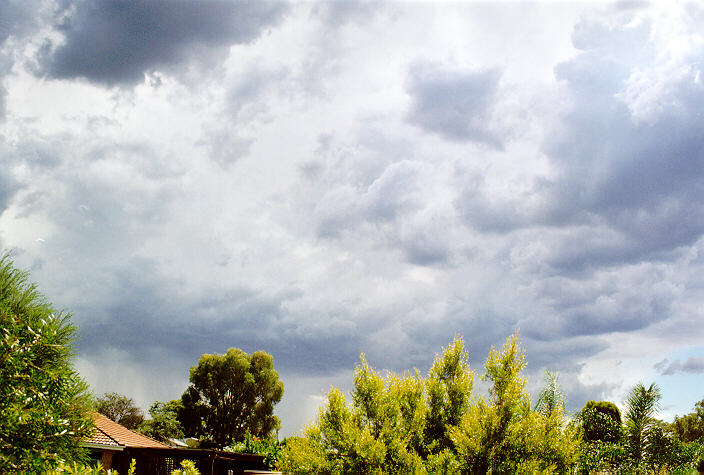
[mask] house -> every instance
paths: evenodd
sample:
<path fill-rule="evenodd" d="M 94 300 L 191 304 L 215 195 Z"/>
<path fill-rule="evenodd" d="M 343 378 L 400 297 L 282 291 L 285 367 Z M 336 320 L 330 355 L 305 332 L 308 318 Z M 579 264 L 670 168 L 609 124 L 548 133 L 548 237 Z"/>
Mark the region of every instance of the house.
<path fill-rule="evenodd" d="M 266 470 L 263 461 L 263 456 L 248 454 L 242 454 L 217 450 L 175 448 L 130 430 L 99 413 L 93 413 L 95 430 L 91 438 L 82 442 L 82 446 L 88 449 L 92 460 L 96 463 L 100 462 L 104 468 L 116 470 L 120 475 L 126 475 L 132 458 L 136 461 L 136 475 L 169 475 L 171 471 L 180 467 L 181 461 L 186 459 L 193 460 L 202 475 L 236 475 Z"/>

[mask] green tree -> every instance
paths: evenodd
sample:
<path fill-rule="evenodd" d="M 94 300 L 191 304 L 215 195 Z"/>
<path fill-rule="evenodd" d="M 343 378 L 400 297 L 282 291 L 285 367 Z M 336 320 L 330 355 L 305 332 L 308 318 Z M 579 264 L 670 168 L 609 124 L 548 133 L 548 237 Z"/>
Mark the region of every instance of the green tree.
<path fill-rule="evenodd" d="M 182 438 L 184 434 L 178 419 L 178 413 L 183 407 L 182 400 L 173 400 L 168 402 L 155 401 L 149 409 L 150 419 L 144 420 L 142 424 L 138 427 L 138 432 L 160 441 L 164 441 L 173 438 Z"/>
<path fill-rule="evenodd" d="M 451 436 L 457 451 L 463 473 L 523 473 L 549 471 L 567 473 L 577 456 L 578 441 L 575 431 L 565 425 L 561 401 L 555 400 L 548 405 L 551 410 L 531 411 L 529 395 L 525 391 L 526 380 L 519 375 L 525 366 L 525 356 L 518 344 L 517 336 L 513 335 L 507 341 L 500 352 L 493 347 L 485 364 L 484 380 L 490 382 L 489 399 L 480 398 L 472 405 L 459 426 L 451 430 Z M 547 392 L 558 393 L 554 388 L 547 388 Z"/>
<path fill-rule="evenodd" d="M 10 258 L 6 255 L 0 257 L 0 472 L 45 473 L 60 460 L 74 461 L 82 456 L 79 440 L 89 436 L 92 430 L 92 423 L 88 414 L 89 406 L 88 388 L 72 366 L 72 344 L 77 334 L 68 314 L 56 311 L 37 290 L 36 285 L 28 282 L 28 274 L 15 268 Z"/>
<path fill-rule="evenodd" d="M 144 413 L 142 409 L 138 407 L 133 399 L 115 392 L 111 392 L 97 398 L 95 404 L 95 410 L 121 425 L 129 429 L 133 430 L 137 429 L 144 420 Z"/>
<path fill-rule="evenodd" d="M 426 386 L 428 398 L 428 407 L 425 426 L 425 439 L 430 442 L 427 447 L 430 453 L 436 454 L 452 447 L 452 442 L 449 436 L 449 429 L 460 424 L 462 417 L 467 411 L 470 404 L 474 378 L 474 373 L 469 369 L 468 356 L 462 339 L 456 337 L 451 345 L 444 349 L 442 356 L 436 355 L 435 360 L 430 370 Z"/>
<path fill-rule="evenodd" d="M 681 416 L 676 416 L 670 428 L 680 441 L 685 442 L 695 441 L 704 437 L 704 399 L 701 400 L 694 405 L 694 412 Z"/>
<path fill-rule="evenodd" d="M 621 415 L 617 406 L 609 401 L 596 401 L 590 400 L 585 405 L 578 415 L 582 429 L 582 437 L 587 442 L 602 441 L 615 443 L 621 439 Z"/>
<path fill-rule="evenodd" d="M 522 353 L 517 352 L 516 336 L 508 341 L 503 353 L 492 350 L 486 365 L 487 379 L 492 382 L 489 401 L 472 399 L 473 376 L 462 340 L 458 337 L 436 357 L 427 378 L 422 378 L 418 371 L 402 376 L 390 373 L 384 378 L 368 365 L 363 355 L 355 373 L 351 407 L 340 390 L 332 388 L 316 422 L 305 430 L 303 436 L 288 439 L 281 456 L 282 468 L 290 473 L 488 473 L 529 473 L 541 470 L 554 470 L 565 472 L 575 459 L 578 441 L 573 430 L 565 427 L 562 402 L 555 399 L 552 409 L 543 413 L 531 410 L 529 396 L 522 390 L 526 382 L 518 375 L 524 365 Z M 559 395 L 559 388 L 552 387 L 553 392 Z"/>
<path fill-rule="evenodd" d="M 303 437 L 289 438 L 281 456 L 282 468 L 293 473 L 425 473 L 429 471 L 445 471 L 450 474 L 456 467 L 450 451 L 451 442 L 447 433 L 453 424 L 457 424 L 468 408 L 472 391 L 473 375 L 469 368 L 463 341 L 458 337 L 437 357 L 425 380 L 417 370 L 401 376 L 389 372 L 385 378 L 369 366 L 363 354 L 355 372 L 351 408 L 341 390 L 332 388 L 315 424 L 306 429 Z"/>
<path fill-rule="evenodd" d="M 654 420 L 653 417 L 659 408 L 659 403 L 661 396 L 659 387 L 654 383 L 647 388 L 641 383 L 638 383 L 630 392 L 627 398 L 627 411 L 625 417 L 625 422 L 626 432 L 630 456 L 634 463 L 638 464 L 644 459 L 644 445 L 647 432 L 653 425 Z"/>
<path fill-rule="evenodd" d="M 179 419 L 187 435 L 199 437 L 206 443 L 220 448 L 229 445 L 234 441 L 243 440 L 247 431 L 257 437 L 266 437 L 279 427 L 279 418 L 273 415 L 274 406 L 281 400 L 283 393 L 283 385 L 273 367 L 273 357 L 259 350 L 250 355 L 238 349 L 231 348 L 224 354 L 204 354 L 190 371 L 190 385 L 181 399 L 183 407 L 179 412 Z"/>
<path fill-rule="evenodd" d="M 558 383 L 559 378 L 557 374 L 546 370 L 545 377 L 546 386 L 539 396 L 536 403 L 535 410 L 544 416 L 548 417 L 558 411 L 564 412 L 565 408 L 564 397 Z"/>

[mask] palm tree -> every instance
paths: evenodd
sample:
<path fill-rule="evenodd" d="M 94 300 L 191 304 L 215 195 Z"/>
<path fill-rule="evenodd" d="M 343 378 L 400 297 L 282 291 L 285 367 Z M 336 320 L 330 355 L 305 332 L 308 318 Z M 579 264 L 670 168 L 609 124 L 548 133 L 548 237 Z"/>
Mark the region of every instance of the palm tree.
<path fill-rule="evenodd" d="M 661 398 L 661 393 L 659 387 L 653 382 L 647 389 L 642 383 L 638 383 L 630 392 L 626 402 L 628 409 L 625 418 L 626 430 L 630 448 L 631 456 L 637 464 L 642 460 L 645 435 L 653 421 L 652 416 L 656 413 L 659 408 L 659 402 Z"/>
<path fill-rule="evenodd" d="M 546 386 L 541 393 L 538 398 L 535 409 L 544 416 L 549 417 L 558 409 L 564 412 L 564 396 L 558 385 L 558 374 L 545 370 L 545 378 Z"/>

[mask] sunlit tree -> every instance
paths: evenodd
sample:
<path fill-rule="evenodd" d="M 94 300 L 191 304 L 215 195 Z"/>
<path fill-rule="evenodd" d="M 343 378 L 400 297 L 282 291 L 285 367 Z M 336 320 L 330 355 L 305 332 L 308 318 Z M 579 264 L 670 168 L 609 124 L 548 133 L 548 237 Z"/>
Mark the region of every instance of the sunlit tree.
<path fill-rule="evenodd" d="M 68 314 L 57 311 L 37 290 L 36 285 L 28 282 L 28 274 L 15 268 L 10 258 L 6 255 L 0 257 L 0 472 L 44 473 L 60 460 L 75 460 L 82 455 L 78 442 L 91 434 L 92 423 L 88 415 L 89 401 L 87 386 L 74 369 L 72 363 L 72 345 L 76 332 Z"/>

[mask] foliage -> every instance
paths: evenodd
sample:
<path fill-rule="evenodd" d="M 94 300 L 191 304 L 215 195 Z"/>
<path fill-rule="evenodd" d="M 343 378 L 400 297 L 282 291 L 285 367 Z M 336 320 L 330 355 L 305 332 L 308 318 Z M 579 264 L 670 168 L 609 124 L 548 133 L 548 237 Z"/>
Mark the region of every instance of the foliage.
<path fill-rule="evenodd" d="M 622 437 L 621 416 L 619 409 L 615 404 L 607 401 L 597 401 L 589 400 L 577 416 L 582 430 L 582 437 L 585 442 L 591 442 L 600 441 L 612 443 L 616 443 L 620 441 Z"/>
<path fill-rule="evenodd" d="M 469 405 L 473 379 L 462 340 L 457 338 L 446 348 L 441 356 L 437 356 L 427 378 L 423 378 L 418 371 L 401 376 L 390 373 L 385 378 L 370 367 L 363 355 L 355 371 L 351 409 L 343 393 L 334 387 L 328 394 L 326 405 L 321 409 L 317 423 L 307 428 L 303 437 L 289 438 L 282 453 L 282 468 L 293 473 L 370 473 L 376 471 L 390 473 L 426 473 L 427 467 L 446 468 L 450 474 L 457 465 L 450 452 L 451 441 L 448 432 L 448 427 L 459 422 Z"/>
<path fill-rule="evenodd" d="M 695 469 L 699 472 L 704 472 L 704 455 L 699 455 L 695 461 L 694 465 Z"/>
<path fill-rule="evenodd" d="M 99 462 L 95 467 L 78 462 L 68 463 L 62 461 L 54 468 L 47 471 L 45 475 L 119 475 L 117 471 L 111 469 L 105 470 Z M 132 459 L 128 470 L 127 475 L 134 475 L 136 471 L 136 463 L 135 459 Z"/>
<path fill-rule="evenodd" d="M 627 399 L 627 411 L 623 428 L 616 424 L 617 409 L 610 403 L 589 401 L 578 415 L 577 419 L 582 428 L 583 439 L 575 472 L 582 474 L 604 472 L 612 473 L 690 473 L 692 462 L 701 448 L 697 442 L 684 443 L 677 438 L 671 429 L 671 425 L 653 418 L 657 410 L 660 397 L 659 388 L 653 384 L 647 388 L 640 383 L 631 390 Z M 623 435 L 619 437 L 615 436 L 617 430 Z M 592 437 L 584 436 L 591 432 Z"/>
<path fill-rule="evenodd" d="M 281 400 L 283 393 L 283 385 L 273 367 L 273 358 L 265 352 L 259 351 L 250 355 L 238 349 L 230 348 L 224 355 L 214 354 L 204 354 L 190 371 L 190 380 L 191 384 L 181 398 L 183 408 L 179 410 L 179 419 L 186 434 L 202 438 L 205 442 L 220 448 L 228 445 L 234 440 L 243 440 L 247 431 L 258 437 L 266 437 L 279 427 L 279 418 L 273 415 L 274 405 Z"/>
<path fill-rule="evenodd" d="M 137 429 L 144 420 L 144 413 L 135 403 L 133 399 L 115 392 L 111 392 L 97 398 L 95 404 L 95 410 L 121 425 L 132 430 Z"/>
<path fill-rule="evenodd" d="M 579 447 L 579 452 L 577 462 L 575 468 L 575 473 L 582 475 L 586 475 L 594 473 L 619 473 L 628 472 L 627 467 L 630 467 L 630 460 L 628 456 L 627 449 L 625 445 L 621 443 L 596 440 L 597 441 L 584 441 Z"/>
<path fill-rule="evenodd" d="M 430 370 L 426 385 L 428 404 L 427 414 L 425 420 L 425 440 L 430 442 L 427 447 L 428 451 L 432 454 L 437 454 L 452 447 L 452 443 L 449 433 L 449 428 L 459 425 L 462 417 L 467 411 L 470 404 L 474 375 L 469 366 L 468 355 L 460 338 L 455 337 L 453 343 L 444 349 L 442 356 L 436 355 L 435 360 Z"/>
<path fill-rule="evenodd" d="M 704 437 L 704 399 L 701 400 L 694 405 L 694 412 L 685 415 L 680 417 L 676 416 L 671 426 L 671 429 L 681 442 L 689 442 L 701 439 Z"/>
<path fill-rule="evenodd" d="M 61 462 L 55 468 L 51 469 L 46 472 L 47 475 L 112 475 L 115 473 L 111 470 L 105 471 L 99 463 L 97 467 L 93 467 L 76 462 L 71 463 Z"/>
<path fill-rule="evenodd" d="M 485 372 L 483 379 L 491 383 L 488 399 L 480 398 L 463 417 L 460 426 L 450 431 L 459 457 L 462 471 L 466 473 L 503 473 L 550 472 L 567 473 L 577 456 L 578 441 L 575 430 L 567 426 L 560 403 L 550 404 L 550 411 L 545 410 L 541 412 L 530 410 L 530 396 L 524 391 L 526 380 L 519 375 L 525 365 L 525 356 L 518 346 L 517 336 L 509 338 L 500 352 L 493 347 L 485 364 Z"/>
<path fill-rule="evenodd" d="M 641 382 L 632 388 L 627 398 L 627 410 L 625 418 L 625 424 L 627 440 L 631 458 L 634 462 L 639 463 L 643 460 L 646 435 L 653 422 L 652 416 L 658 411 L 661 394 L 659 388 L 654 382 L 647 389 Z"/>
<path fill-rule="evenodd" d="M 302 437 L 289 438 L 281 458 L 281 468 L 293 473 L 486 473 L 489 469 L 503 473 L 523 473 L 550 470 L 565 471 L 576 457 L 577 441 L 575 430 L 565 427 L 561 400 L 555 399 L 543 413 L 531 410 L 528 395 L 522 390 L 526 382 L 518 375 L 524 365 L 524 355 L 518 352 L 516 337 L 511 337 L 501 353 L 492 350 L 486 365 L 486 377 L 492 384 L 489 400 L 472 401 L 473 374 L 469 368 L 467 353 L 461 339 L 457 338 L 436 358 L 427 378 L 422 378 L 418 371 L 402 376 L 390 373 L 384 378 L 369 366 L 363 355 L 355 373 L 351 408 L 340 390 L 332 388 L 315 424 L 307 428 Z M 559 389 L 553 387 L 545 389 L 557 396 Z"/>
<path fill-rule="evenodd" d="M 647 469 L 655 473 L 660 473 L 669 472 L 678 467 L 685 467 L 690 465 L 694 456 L 687 447 L 678 440 L 668 429 L 668 425 L 660 421 L 652 421 L 649 429 L 645 432 L 643 445 L 644 459 L 641 465 L 647 467 Z"/>
<path fill-rule="evenodd" d="M 180 438 L 184 436 L 182 428 L 178 420 L 178 413 L 183 407 L 181 400 L 173 400 L 168 402 L 155 401 L 149 409 L 150 419 L 145 420 L 138 428 L 138 432 L 160 441 L 164 441 L 173 438 Z"/>
<path fill-rule="evenodd" d="M 0 473 L 17 472 L 44 473 L 61 460 L 73 461 L 81 457 L 83 452 L 77 443 L 91 434 L 92 423 L 88 415 L 89 401 L 87 386 L 72 366 L 72 343 L 77 332 L 70 321 L 70 315 L 56 311 L 38 291 L 35 284 L 28 283 L 28 274 L 15 268 L 10 258 L 5 254 L 0 261 Z"/>
<path fill-rule="evenodd" d="M 275 437 L 261 439 L 254 437 L 248 432 L 247 432 L 243 441 L 235 442 L 224 450 L 240 453 L 260 455 L 264 457 L 264 463 L 267 468 L 271 470 L 276 470 L 280 452 L 284 444 L 278 441 Z"/>
<path fill-rule="evenodd" d="M 196 467 L 195 462 L 191 460 L 182 460 L 180 465 L 180 469 L 176 469 L 171 472 L 171 475 L 200 475 L 199 471 Z"/>
<path fill-rule="evenodd" d="M 558 410 L 564 412 L 565 408 L 564 400 L 564 396 L 561 391 L 558 382 L 559 378 L 557 374 L 546 370 L 545 377 L 546 386 L 539 396 L 536 403 L 535 410 L 546 417 Z"/>

